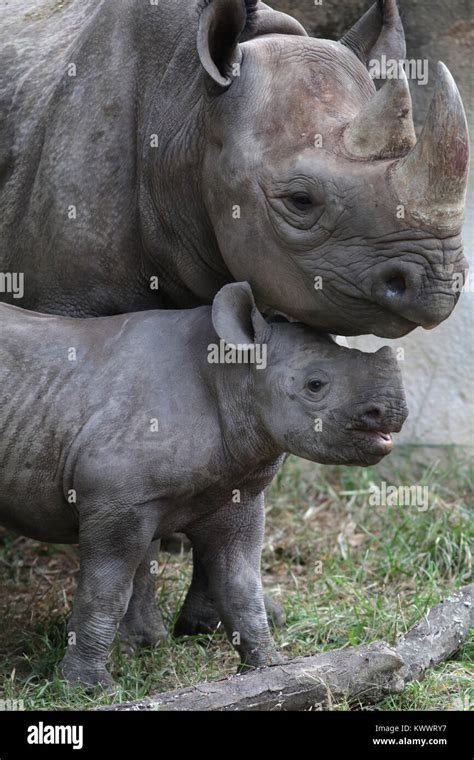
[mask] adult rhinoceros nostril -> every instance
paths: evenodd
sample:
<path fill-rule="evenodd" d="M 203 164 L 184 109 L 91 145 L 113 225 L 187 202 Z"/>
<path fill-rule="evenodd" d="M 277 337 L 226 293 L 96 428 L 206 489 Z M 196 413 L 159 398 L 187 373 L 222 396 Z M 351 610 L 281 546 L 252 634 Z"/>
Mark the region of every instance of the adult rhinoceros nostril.
<path fill-rule="evenodd" d="M 387 294 L 390 296 L 401 296 L 406 292 L 407 286 L 405 278 L 401 274 L 390 278 L 386 283 L 387 289 Z"/>

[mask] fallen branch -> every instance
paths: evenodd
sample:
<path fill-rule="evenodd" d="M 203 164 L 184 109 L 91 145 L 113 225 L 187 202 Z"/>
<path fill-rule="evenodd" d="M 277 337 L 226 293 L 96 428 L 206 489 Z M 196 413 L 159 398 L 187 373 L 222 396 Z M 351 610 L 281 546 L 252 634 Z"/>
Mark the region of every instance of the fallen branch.
<path fill-rule="evenodd" d="M 321 709 L 340 699 L 374 703 L 393 693 L 399 693 L 409 681 L 422 679 L 426 670 L 448 659 L 460 648 L 474 622 L 474 584 L 471 584 L 431 609 L 416 626 L 399 638 L 393 647 L 382 640 L 369 645 L 330 651 L 312 656 L 290 660 L 285 663 L 214 682 L 206 682 L 193 687 L 164 692 L 139 701 L 114 705 L 101 709 L 119 711 L 165 710 L 180 711 L 296 710 Z"/>

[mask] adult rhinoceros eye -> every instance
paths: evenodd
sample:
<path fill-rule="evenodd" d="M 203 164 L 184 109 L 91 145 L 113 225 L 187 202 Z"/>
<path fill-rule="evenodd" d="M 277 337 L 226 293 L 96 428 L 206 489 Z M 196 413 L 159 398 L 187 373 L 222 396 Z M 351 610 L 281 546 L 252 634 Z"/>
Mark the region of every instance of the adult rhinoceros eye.
<path fill-rule="evenodd" d="M 293 194 L 290 198 L 291 202 L 298 210 L 302 211 L 306 211 L 312 209 L 313 205 L 313 201 L 311 197 L 308 193 L 299 192 Z"/>

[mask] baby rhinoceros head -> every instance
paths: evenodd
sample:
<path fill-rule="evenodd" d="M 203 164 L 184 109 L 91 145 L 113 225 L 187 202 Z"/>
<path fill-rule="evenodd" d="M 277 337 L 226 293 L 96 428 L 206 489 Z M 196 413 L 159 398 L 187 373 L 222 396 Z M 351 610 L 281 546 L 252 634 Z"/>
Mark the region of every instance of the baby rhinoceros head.
<path fill-rule="evenodd" d="M 255 354 L 261 360 L 252 366 L 252 402 L 258 422 L 278 449 L 322 464 L 343 464 L 365 466 L 377 463 L 393 449 L 392 433 L 400 432 L 408 414 L 400 369 L 393 351 L 386 346 L 373 354 L 339 346 L 330 337 L 298 323 L 281 322 L 269 324 L 257 309 L 250 286 L 245 282 L 225 286 L 216 297 L 213 308 L 213 323 L 220 337 L 230 345 L 261 347 Z"/>

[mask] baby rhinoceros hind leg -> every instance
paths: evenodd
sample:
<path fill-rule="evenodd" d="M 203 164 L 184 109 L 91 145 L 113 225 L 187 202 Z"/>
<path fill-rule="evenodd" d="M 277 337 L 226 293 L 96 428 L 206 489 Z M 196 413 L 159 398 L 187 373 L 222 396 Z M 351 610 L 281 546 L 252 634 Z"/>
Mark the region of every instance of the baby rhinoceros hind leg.
<path fill-rule="evenodd" d="M 194 555 L 193 568 L 193 578 L 184 603 L 180 611 L 173 630 L 174 637 L 201 635 L 212 635 L 220 628 L 221 622 L 214 603 L 209 594 L 209 585 L 200 565 L 198 558 Z M 282 629 L 285 625 L 286 618 L 283 608 L 266 594 L 264 600 L 268 623 L 271 629 L 275 630 Z"/>
<path fill-rule="evenodd" d="M 161 541 L 157 540 L 152 543 L 142 562 L 137 569 L 134 577 L 132 594 L 127 611 L 120 624 L 119 631 L 122 649 L 125 653 L 132 654 L 137 648 L 154 646 L 165 640 L 168 634 L 160 611 L 156 605 L 155 598 L 155 586 L 156 570 Z"/>
<path fill-rule="evenodd" d="M 268 621 L 271 629 L 276 630 L 284 628 L 286 621 L 285 613 L 282 607 L 269 596 L 265 594 L 264 599 L 265 607 Z"/>
<path fill-rule="evenodd" d="M 68 646 L 60 667 L 61 675 L 71 683 L 79 683 L 85 687 L 100 686 L 112 693 L 114 685 L 113 680 L 106 668 L 107 659 L 115 636 L 120 624 L 128 609 L 133 591 L 133 582 L 137 571 L 149 556 L 156 525 L 156 516 L 144 513 L 139 516 L 117 497 L 111 500 L 115 507 L 111 515 L 108 495 L 104 498 L 88 499 L 87 504 L 81 503 L 80 529 L 79 533 L 80 567 L 78 584 L 73 603 L 73 610 L 68 627 Z"/>

